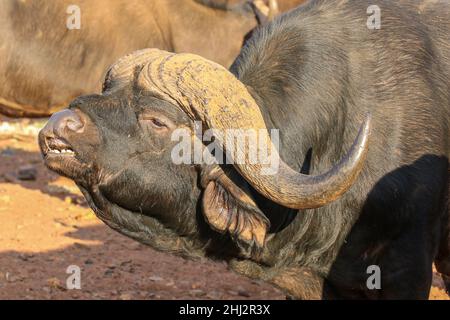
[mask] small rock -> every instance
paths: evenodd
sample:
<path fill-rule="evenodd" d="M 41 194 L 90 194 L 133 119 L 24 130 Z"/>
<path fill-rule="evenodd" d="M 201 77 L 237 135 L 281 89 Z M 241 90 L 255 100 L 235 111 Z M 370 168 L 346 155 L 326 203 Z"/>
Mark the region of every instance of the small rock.
<path fill-rule="evenodd" d="M 20 276 L 12 275 L 11 273 L 7 272 L 6 271 L 5 276 L 6 281 L 11 283 L 20 282 L 24 280 L 24 278 Z"/>
<path fill-rule="evenodd" d="M 156 276 L 153 276 L 149 277 L 149 280 L 155 282 L 163 281 L 164 279 L 162 277 Z"/>
<path fill-rule="evenodd" d="M 144 249 L 144 246 L 137 242 L 135 244 L 134 242 L 131 246 L 131 249 L 134 250 L 139 251 Z"/>
<path fill-rule="evenodd" d="M 45 187 L 45 191 L 50 194 L 53 195 L 62 195 L 66 193 L 68 192 L 63 188 L 58 186 L 52 185 L 48 185 Z"/>
<path fill-rule="evenodd" d="M 244 297 L 249 297 L 251 296 L 249 292 L 245 290 L 238 290 L 238 295 Z"/>
<path fill-rule="evenodd" d="M 20 253 L 18 257 L 20 257 L 18 258 L 24 261 L 29 261 L 29 259 L 31 259 L 35 256 L 32 254 L 21 253 L 21 255 Z"/>
<path fill-rule="evenodd" d="M 200 287 L 200 284 L 198 283 L 193 283 L 191 286 L 192 289 L 196 289 Z"/>
<path fill-rule="evenodd" d="M 109 276 L 113 275 L 114 271 L 110 269 L 109 269 L 105 271 L 104 274 L 105 276 Z"/>
<path fill-rule="evenodd" d="M 19 180 L 26 181 L 32 181 L 36 180 L 37 176 L 37 170 L 35 166 L 30 165 L 26 165 L 19 168 L 17 177 L 18 177 Z"/>
<path fill-rule="evenodd" d="M 3 174 L 2 178 L 5 182 L 14 183 L 16 184 L 20 182 L 19 181 L 15 176 L 13 173 L 10 172 L 8 173 Z"/>
<path fill-rule="evenodd" d="M 50 288 L 53 288 L 65 291 L 67 289 L 62 285 L 60 280 L 56 278 L 51 278 L 47 280 L 47 284 L 48 284 Z"/>
<path fill-rule="evenodd" d="M 125 266 L 132 263 L 132 260 L 127 260 L 122 262 L 121 261 L 120 266 Z"/>
<path fill-rule="evenodd" d="M 245 294 L 248 294 L 247 288 L 246 290 L 243 286 L 239 285 L 236 288 L 237 293 L 238 291 L 238 295 L 245 296 Z"/>
<path fill-rule="evenodd" d="M 175 282 L 174 281 L 170 281 L 164 284 L 167 286 L 170 287 L 175 287 Z"/>
<path fill-rule="evenodd" d="M 138 294 L 140 297 L 145 298 L 148 294 L 148 292 L 146 291 L 139 291 Z"/>
<path fill-rule="evenodd" d="M 92 249 L 87 245 L 77 242 L 76 241 L 73 245 L 73 247 L 77 248 L 78 249 L 88 250 L 88 251 Z"/>
<path fill-rule="evenodd" d="M 132 300 L 132 295 L 128 293 L 123 293 L 125 294 L 121 294 L 119 297 L 120 300 Z"/>
<path fill-rule="evenodd" d="M 221 295 L 220 293 L 216 291 L 211 291 L 213 292 L 209 292 L 206 296 L 208 298 L 213 300 L 217 300 L 221 299 Z"/>
<path fill-rule="evenodd" d="M 201 297 L 206 295 L 206 293 L 202 290 L 198 289 L 194 289 L 189 291 L 189 294 L 194 297 Z"/>
<path fill-rule="evenodd" d="M 11 157 L 15 155 L 15 151 L 12 149 L 8 148 L 6 149 L 1 151 L 0 155 L 3 156 L 7 157 Z"/>

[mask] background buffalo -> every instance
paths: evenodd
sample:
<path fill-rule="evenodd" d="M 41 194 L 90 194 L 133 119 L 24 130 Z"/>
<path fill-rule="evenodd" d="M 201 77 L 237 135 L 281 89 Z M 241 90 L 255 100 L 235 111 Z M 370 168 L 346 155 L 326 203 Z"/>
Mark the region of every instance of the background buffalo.
<path fill-rule="evenodd" d="M 61 108 L 78 95 L 100 90 L 101 82 L 106 68 L 118 58 L 135 50 L 150 47 L 154 47 L 172 51 L 197 53 L 224 65 L 229 66 L 237 55 L 246 35 L 257 26 L 261 16 L 258 8 L 265 6 L 264 1 L 244 1 L 162 0 L 103 0 L 97 1 L 81 0 L 43 1 L 35 0 L 29 1 L 5 0 L 0 2 L 0 96 L 0 112 L 13 116 L 46 116 Z M 80 29 L 67 29 L 67 22 L 74 12 L 69 10 L 74 4 L 80 8 L 81 20 Z M 303 2 L 302 0 L 280 1 L 282 10 L 286 10 Z"/>

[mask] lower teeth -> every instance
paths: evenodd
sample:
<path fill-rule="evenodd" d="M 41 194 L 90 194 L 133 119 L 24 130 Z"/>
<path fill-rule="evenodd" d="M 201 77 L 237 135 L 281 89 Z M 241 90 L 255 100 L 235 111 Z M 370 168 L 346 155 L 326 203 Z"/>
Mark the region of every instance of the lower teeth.
<path fill-rule="evenodd" d="M 74 152 L 70 150 L 61 150 L 63 151 L 57 150 L 51 150 L 52 153 L 61 154 L 61 153 L 66 154 L 74 154 Z"/>

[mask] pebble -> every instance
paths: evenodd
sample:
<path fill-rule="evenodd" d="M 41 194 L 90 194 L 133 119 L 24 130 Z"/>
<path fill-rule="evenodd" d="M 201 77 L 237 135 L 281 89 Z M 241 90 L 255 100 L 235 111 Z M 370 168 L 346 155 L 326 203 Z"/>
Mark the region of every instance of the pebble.
<path fill-rule="evenodd" d="M 51 279 L 47 279 L 47 283 L 51 289 L 52 288 L 53 288 L 65 291 L 66 289 L 62 284 L 60 280 L 56 278 L 49 278 Z"/>
<path fill-rule="evenodd" d="M 132 260 L 127 260 L 122 262 L 121 261 L 120 266 L 124 266 L 128 265 L 132 263 Z"/>
<path fill-rule="evenodd" d="M 249 297 L 251 296 L 249 292 L 245 290 L 238 290 L 238 295 L 244 297 Z"/>
<path fill-rule="evenodd" d="M 19 254 L 19 257 L 18 255 L 19 259 L 20 259 L 24 261 L 28 261 L 30 259 L 34 258 L 34 254 L 30 254 L 23 253 Z"/>
<path fill-rule="evenodd" d="M 237 286 L 237 288 L 236 289 L 239 296 L 248 297 L 250 297 L 251 296 L 249 292 L 245 288 L 241 286 Z"/>
<path fill-rule="evenodd" d="M 94 262 L 90 259 L 88 259 L 83 262 L 87 265 L 92 265 L 93 263 Z"/>
<path fill-rule="evenodd" d="M 162 277 L 156 276 L 153 276 L 149 277 L 149 280 L 155 282 L 163 281 L 164 279 Z"/>
<path fill-rule="evenodd" d="M 128 293 L 123 293 L 125 294 L 121 294 L 119 297 L 120 300 L 132 300 L 132 295 Z"/>
<path fill-rule="evenodd" d="M 81 249 L 90 251 L 91 249 L 88 245 L 82 244 L 78 242 L 76 242 L 73 244 L 73 248 L 74 247 L 78 249 Z"/>
<path fill-rule="evenodd" d="M 24 280 L 24 278 L 20 276 L 12 275 L 11 273 L 7 272 L 6 272 L 4 277 L 6 281 L 11 283 L 20 282 Z"/>
<path fill-rule="evenodd" d="M 199 297 L 207 295 L 205 294 L 207 293 L 202 290 L 198 289 L 194 289 L 189 291 L 189 294 L 194 297 Z"/>
<path fill-rule="evenodd" d="M 164 284 L 167 286 L 170 287 L 176 287 L 175 284 L 175 282 L 174 281 L 170 281 Z"/>
<path fill-rule="evenodd" d="M 0 155 L 3 156 L 7 157 L 11 157 L 15 155 L 15 153 L 13 149 L 8 148 L 6 149 L 1 151 Z"/>
<path fill-rule="evenodd" d="M 213 300 L 217 300 L 221 299 L 221 293 L 216 291 L 212 291 L 210 292 L 205 296 L 208 298 Z"/>
<path fill-rule="evenodd" d="M 17 176 L 18 179 L 24 181 L 32 181 L 36 180 L 37 176 L 37 170 L 35 166 L 30 165 L 26 165 L 19 168 Z"/>
<path fill-rule="evenodd" d="M 109 269 L 105 271 L 104 274 L 105 276 L 109 276 L 113 275 L 114 271 L 110 269 Z"/>
<path fill-rule="evenodd" d="M 4 174 L 3 174 L 1 178 L 6 182 L 13 183 L 19 183 L 19 181 L 13 173 L 9 172 Z"/>

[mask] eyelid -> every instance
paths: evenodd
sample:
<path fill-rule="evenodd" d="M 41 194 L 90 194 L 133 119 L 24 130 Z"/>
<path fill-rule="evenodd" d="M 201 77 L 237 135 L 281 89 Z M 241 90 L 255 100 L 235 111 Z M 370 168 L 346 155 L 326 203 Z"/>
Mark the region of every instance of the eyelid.
<path fill-rule="evenodd" d="M 155 117 L 148 118 L 150 119 L 148 120 L 152 121 L 152 123 L 159 127 L 167 127 L 166 123 Z"/>
<path fill-rule="evenodd" d="M 151 114 L 141 114 L 139 118 L 144 121 L 151 121 L 153 125 L 157 127 L 162 128 L 164 127 L 169 128 L 169 126 L 166 121 L 165 121 L 159 117 L 156 116 Z"/>

